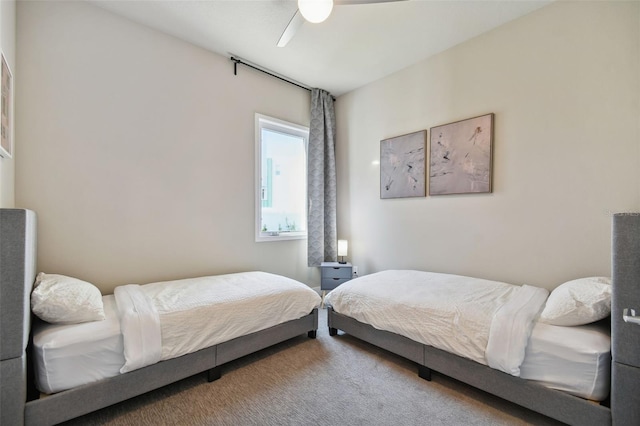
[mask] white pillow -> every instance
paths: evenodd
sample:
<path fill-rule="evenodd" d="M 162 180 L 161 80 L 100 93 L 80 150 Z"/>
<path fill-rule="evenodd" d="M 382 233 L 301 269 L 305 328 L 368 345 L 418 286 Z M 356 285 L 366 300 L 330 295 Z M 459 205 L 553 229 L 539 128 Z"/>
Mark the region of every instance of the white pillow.
<path fill-rule="evenodd" d="M 36 277 L 35 287 L 31 295 L 31 306 L 33 313 L 43 320 L 50 323 L 67 324 L 87 322 L 105 319 L 102 297 L 100 290 L 90 283 L 62 275 L 41 273 Z"/>
<path fill-rule="evenodd" d="M 570 281 L 563 284 L 552 291 L 540 316 L 540 321 L 553 325 L 564 326 L 573 326 L 586 324 L 600 320 L 611 314 L 611 279 L 604 277 L 589 277 Z"/>

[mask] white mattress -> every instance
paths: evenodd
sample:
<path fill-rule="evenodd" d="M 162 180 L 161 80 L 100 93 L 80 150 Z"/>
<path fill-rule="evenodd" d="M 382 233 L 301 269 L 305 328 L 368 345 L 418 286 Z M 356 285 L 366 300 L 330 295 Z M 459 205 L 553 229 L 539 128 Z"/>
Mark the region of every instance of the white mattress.
<path fill-rule="evenodd" d="M 162 333 L 162 349 L 172 351 L 163 355 L 162 360 L 178 356 L 301 317 L 308 314 L 319 305 L 321 300 L 318 294 L 302 283 L 272 274 L 252 272 L 246 273 L 151 284 L 142 287 L 146 293 L 152 294 L 163 317 L 178 317 L 179 320 L 163 318 Z M 126 362 L 126 332 L 121 321 L 123 307 L 119 306 L 114 295 L 103 296 L 106 320 L 68 325 L 54 325 L 39 321 L 34 327 L 33 335 L 36 383 L 41 392 L 51 394 L 120 374 Z M 200 289 L 195 296 L 185 286 L 195 286 Z M 207 287 L 216 288 L 218 297 L 213 294 Z M 204 306 L 203 299 L 208 299 L 208 306 Z M 173 310 L 164 308 L 173 304 Z"/>
<path fill-rule="evenodd" d="M 116 288 L 114 292 L 117 303 L 124 342 L 125 366 L 120 370 L 124 373 L 161 360 L 170 359 L 299 318 L 310 313 L 321 301 L 319 295 L 305 284 L 283 276 L 259 271 L 247 272 L 154 283 L 145 285 L 127 285 Z"/>
<path fill-rule="evenodd" d="M 364 276 L 346 282 L 329 293 L 325 299 L 336 311 L 379 329 L 390 331 L 427 345 L 467 358 L 519 377 L 519 368 L 525 356 L 525 348 L 536 318 L 548 295 L 547 290 L 530 286 L 517 286 L 505 283 L 463 276 L 410 270 L 387 270 Z"/>
<path fill-rule="evenodd" d="M 487 335 L 486 328 L 478 328 L 483 317 L 478 313 L 479 309 L 486 309 L 486 300 L 493 298 L 497 304 L 502 296 L 493 291 L 496 284 L 467 277 L 409 271 L 384 271 L 352 280 L 340 286 L 328 294 L 325 299 L 336 311 L 379 329 L 389 331 L 495 368 L 483 358 L 488 355 Z M 611 354 L 610 347 L 610 328 L 605 323 L 574 327 L 562 327 L 533 322 L 530 334 L 524 342 L 523 355 L 519 369 L 521 378 L 537 381 L 548 387 L 564 391 L 588 399 L 600 401 L 609 395 Z M 501 332 L 495 333 L 496 339 L 508 345 L 509 337 Z M 462 292 L 463 298 L 451 293 L 451 287 Z M 509 329 L 510 314 L 505 317 Z M 453 322 L 446 315 L 452 311 Z M 498 292 L 502 287 L 501 283 L 497 283 Z M 489 290 L 484 290 L 483 285 L 488 285 Z"/>
<path fill-rule="evenodd" d="M 42 392 L 49 394 L 118 375 L 125 361 L 123 353 L 123 340 L 121 335 L 116 303 L 113 295 L 103 296 L 104 309 L 106 317 L 105 321 L 97 321 L 78 324 L 56 325 L 38 321 L 34 326 L 33 338 L 36 381 L 37 388 Z"/>
<path fill-rule="evenodd" d="M 550 388 L 561 390 L 584 398 L 596 401 L 602 401 L 609 395 L 611 358 L 610 327 L 608 321 L 598 323 L 573 327 L 563 327 L 540 323 L 536 323 L 526 350 L 524 362 L 521 366 L 521 378 L 537 381 Z"/>

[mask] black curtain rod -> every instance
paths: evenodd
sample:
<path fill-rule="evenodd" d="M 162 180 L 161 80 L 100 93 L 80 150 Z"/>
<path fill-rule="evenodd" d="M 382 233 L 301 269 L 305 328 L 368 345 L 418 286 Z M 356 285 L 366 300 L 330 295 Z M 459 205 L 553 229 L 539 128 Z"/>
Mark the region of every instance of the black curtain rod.
<path fill-rule="evenodd" d="M 308 87 L 302 85 L 296 82 L 275 74 L 266 70 L 253 65 L 242 60 L 232 56 L 230 59 L 234 62 L 234 75 L 237 75 L 237 65 L 240 64 L 244 65 L 278 79 L 306 90 L 311 91 L 312 89 Z"/>
<path fill-rule="evenodd" d="M 303 85 L 294 81 L 273 73 L 264 69 L 249 63 L 245 62 L 241 59 L 231 56 L 230 59 L 234 64 L 234 75 L 237 75 L 237 68 L 238 64 L 244 65 L 258 71 L 285 82 L 291 84 L 308 91 L 311 92 L 311 88 Z M 331 96 L 334 101 L 335 101 L 335 97 Z"/>

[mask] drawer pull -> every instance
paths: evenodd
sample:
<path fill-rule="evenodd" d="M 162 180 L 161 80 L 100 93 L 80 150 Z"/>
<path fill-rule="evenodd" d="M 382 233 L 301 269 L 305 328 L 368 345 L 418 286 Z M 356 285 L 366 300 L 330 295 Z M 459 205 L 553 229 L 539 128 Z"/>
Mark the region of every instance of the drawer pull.
<path fill-rule="evenodd" d="M 623 319 L 625 322 L 640 325 L 640 316 L 637 316 L 635 310 L 626 308 L 623 311 Z"/>

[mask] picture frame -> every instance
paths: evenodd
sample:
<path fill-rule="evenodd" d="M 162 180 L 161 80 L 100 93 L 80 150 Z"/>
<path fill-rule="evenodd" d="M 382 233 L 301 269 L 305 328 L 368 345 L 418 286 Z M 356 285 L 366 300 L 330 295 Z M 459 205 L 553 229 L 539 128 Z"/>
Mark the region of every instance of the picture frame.
<path fill-rule="evenodd" d="M 0 102 L 0 156 L 7 158 L 12 158 L 13 154 L 13 76 L 3 51 L 1 55 L 0 72 L 1 93 Z"/>
<path fill-rule="evenodd" d="M 492 193 L 492 169 L 494 114 L 490 113 L 484 115 L 430 128 L 429 183 L 429 195 L 469 194 L 474 193 Z"/>
<path fill-rule="evenodd" d="M 380 199 L 415 197 L 426 197 L 426 140 L 427 130 L 422 130 L 404 135 L 381 140 L 380 145 Z"/>

